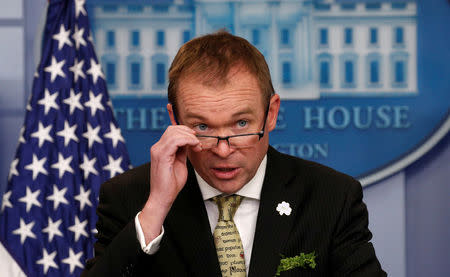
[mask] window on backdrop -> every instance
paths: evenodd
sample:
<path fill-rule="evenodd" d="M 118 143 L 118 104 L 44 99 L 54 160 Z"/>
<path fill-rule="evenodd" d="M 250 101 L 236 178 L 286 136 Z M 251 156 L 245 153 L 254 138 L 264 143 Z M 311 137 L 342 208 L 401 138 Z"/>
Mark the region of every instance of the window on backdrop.
<path fill-rule="evenodd" d="M 183 44 L 187 42 L 191 39 L 191 32 L 188 30 L 184 30 L 182 36 L 182 40 Z"/>
<path fill-rule="evenodd" d="M 394 30 L 394 46 L 397 47 L 403 47 L 405 42 L 404 39 L 404 28 L 402 27 L 395 27 Z"/>
<path fill-rule="evenodd" d="M 280 34 L 280 38 L 281 46 L 288 47 L 286 46 L 290 46 L 291 42 L 290 34 L 290 30 L 286 28 L 282 28 Z"/>
<path fill-rule="evenodd" d="M 260 30 L 258 29 L 253 29 L 252 32 L 252 44 L 256 46 L 260 44 Z"/>
<path fill-rule="evenodd" d="M 325 47 L 328 46 L 328 29 L 326 28 L 320 28 L 319 31 L 319 44 L 321 47 Z"/>
<path fill-rule="evenodd" d="M 114 48 L 116 43 L 115 31 L 111 30 L 108 30 L 106 33 L 106 42 L 107 48 Z"/>
<path fill-rule="evenodd" d="M 374 46 L 378 45 L 378 29 L 374 27 L 373 27 L 369 29 L 369 45 Z"/>
<path fill-rule="evenodd" d="M 319 76 L 319 84 L 321 88 L 331 88 L 332 86 L 332 67 L 333 69 L 332 62 L 332 57 L 333 56 L 328 53 L 323 53 L 318 56 L 317 62 L 318 60 Z"/>
<path fill-rule="evenodd" d="M 131 84 L 134 86 L 136 86 L 140 84 L 140 82 L 141 64 L 137 62 L 133 62 L 132 64 L 131 62 Z"/>
<path fill-rule="evenodd" d="M 117 88 L 118 82 L 118 61 L 119 59 L 117 54 L 106 54 L 101 57 L 101 61 L 104 71 L 106 79 L 106 81 L 109 90 L 113 90 Z"/>
<path fill-rule="evenodd" d="M 282 81 L 283 85 L 290 85 L 292 81 L 292 72 L 291 63 L 289 62 L 283 62 L 282 65 Z"/>
<path fill-rule="evenodd" d="M 167 81 L 167 74 L 169 58 L 166 54 L 162 54 L 158 53 L 160 54 L 156 54 L 151 57 L 151 71 L 152 76 L 151 80 L 152 84 L 152 89 L 160 90 L 165 89 L 166 89 Z"/>
<path fill-rule="evenodd" d="M 348 27 L 344 29 L 344 43 L 346 47 L 347 45 L 347 47 L 352 45 L 353 43 L 353 29 Z"/>
<path fill-rule="evenodd" d="M 394 52 L 391 56 L 391 71 L 392 87 L 395 88 L 405 88 L 407 87 L 408 77 L 407 79 L 408 75 L 407 68 L 408 70 L 408 64 L 409 54 L 405 52 Z"/>
<path fill-rule="evenodd" d="M 156 33 L 156 45 L 159 47 L 164 47 L 165 45 L 165 32 L 162 30 L 158 30 Z"/>
<path fill-rule="evenodd" d="M 134 30 L 130 32 L 131 40 L 131 48 L 138 49 L 140 46 L 140 34 L 139 30 Z"/>
<path fill-rule="evenodd" d="M 366 68 L 365 72 L 366 72 L 367 87 L 372 88 L 382 87 L 380 86 L 382 85 L 381 78 L 381 58 L 382 56 L 378 53 L 374 52 L 367 55 L 366 62 Z"/>
<path fill-rule="evenodd" d="M 341 55 L 340 59 L 341 65 L 341 86 L 344 88 L 355 88 L 357 85 L 357 72 L 358 74 L 357 65 L 357 60 L 358 56 L 356 54 L 350 53 L 346 53 L 342 55 Z"/>
<path fill-rule="evenodd" d="M 137 54 L 132 54 L 127 57 L 128 83 L 128 88 L 134 90 L 138 89 L 142 89 L 143 82 L 142 78 L 143 64 L 143 59 L 141 55 Z"/>

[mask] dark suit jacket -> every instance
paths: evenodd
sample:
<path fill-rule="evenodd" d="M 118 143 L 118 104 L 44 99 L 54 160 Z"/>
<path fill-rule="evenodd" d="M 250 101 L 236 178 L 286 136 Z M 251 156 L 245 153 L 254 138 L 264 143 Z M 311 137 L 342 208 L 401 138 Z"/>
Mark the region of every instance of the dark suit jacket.
<path fill-rule="evenodd" d="M 368 228 L 368 215 L 366 207 L 362 200 L 362 189 L 359 183 L 352 178 L 324 166 L 280 153 L 269 146 L 267 168 L 262 190 L 249 272 L 249 277 L 274 276 L 282 254 L 287 257 L 315 251 L 317 265 L 315 269 L 296 268 L 288 271 L 282 272 L 281 276 L 385 276 L 376 257 L 373 246 L 369 241 L 372 236 Z M 192 167 L 189 165 L 189 176 L 186 184 L 176 199 L 164 223 L 165 233 L 161 242 L 159 251 L 153 255 L 147 255 L 141 249 L 136 234 L 134 219 L 145 203 L 149 194 L 149 163 L 117 176 L 103 184 L 100 193 L 100 201 L 97 211 L 99 217 L 97 222 L 98 240 L 95 245 L 95 258 L 87 262 L 86 269 L 82 276 L 201 276 L 206 277 L 221 276 L 219 265 L 204 203 Z M 276 210 L 277 205 L 283 201 L 289 202 L 292 212 L 290 216 L 281 216 Z"/>

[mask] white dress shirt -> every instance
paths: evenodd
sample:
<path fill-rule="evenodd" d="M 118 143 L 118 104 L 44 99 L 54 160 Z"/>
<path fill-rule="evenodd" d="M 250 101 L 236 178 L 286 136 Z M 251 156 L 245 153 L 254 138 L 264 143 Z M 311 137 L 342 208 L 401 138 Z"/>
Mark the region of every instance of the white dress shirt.
<path fill-rule="evenodd" d="M 247 275 L 248 275 L 254 237 L 257 217 L 260 201 L 260 196 L 265 174 L 267 162 L 267 154 L 262 161 L 254 177 L 238 191 L 234 194 L 240 195 L 244 197 L 233 218 L 241 238 L 244 250 L 244 256 Z M 217 205 L 210 199 L 223 193 L 208 184 L 197 172 L 195 172 L 198 184 L 202 194 L 210 225 L 212 234 L 217 224 L 219 213 Z M 151 255 L 158 251 L 160 242 L 164 234 L 164 228 L 162 228 L 161 234 L 153 240 L 147 245 L 145 243 L 145 238 L 138 218 L 139 212 L 135 218 L 135 222 L 137 237 L 144 252 Z"/>

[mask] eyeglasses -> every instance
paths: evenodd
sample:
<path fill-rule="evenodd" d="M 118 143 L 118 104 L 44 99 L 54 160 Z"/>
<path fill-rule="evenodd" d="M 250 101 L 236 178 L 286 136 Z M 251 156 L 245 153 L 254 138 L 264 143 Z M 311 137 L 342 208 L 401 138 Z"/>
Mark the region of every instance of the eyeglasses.
<path fill-rule="evenodd" d="M 211 149 L 218 146 L 220 141 L 223 140 L 227 142 L 229 147 L 237 149 L 253 147 L 251 146 L 255 145 L 264 135 L 264 131 L 268 113 L 270 102 L 266 109 L 263 126 L 261 131 L 255 133 L 251 133 L 239 134 L 227 136 L 221 136 L 199 135 L 195 135 L 201 142 L 202 149 L 206 150 Z"/>
<path fill-rule="evenodd" d="M 219 136 L 197 135 L 196 136 L 201 142 L 202 149 L 207 150 L 218 146 L 220 141 L 223 140 L 227 141 L 229 147 L 236 148 L 246 148 L 250 147 L 254 145 L 263 137 L 264 133 L 264 128 L 260 132 L 254 133 L 240 134 L 228 136 L 222 136 L 224 137 Z"/>

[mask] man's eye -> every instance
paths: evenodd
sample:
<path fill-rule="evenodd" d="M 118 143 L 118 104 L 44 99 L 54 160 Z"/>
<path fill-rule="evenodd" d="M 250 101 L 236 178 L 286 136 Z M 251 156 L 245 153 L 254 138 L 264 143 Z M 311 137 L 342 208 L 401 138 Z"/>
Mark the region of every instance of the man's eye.
<path fill-rule="evenodd" d="M 248 121 L 244 120 L 239 120 L 238 122 L 238 126 L 241 127 L 246 127 L 248 125 Z"/>
<path fill-rule="evenodd" d="M 204 131 L 207 130 L 208 126 L 205 124 L 198 124 L 197 127 L 200 131 Z"/>

